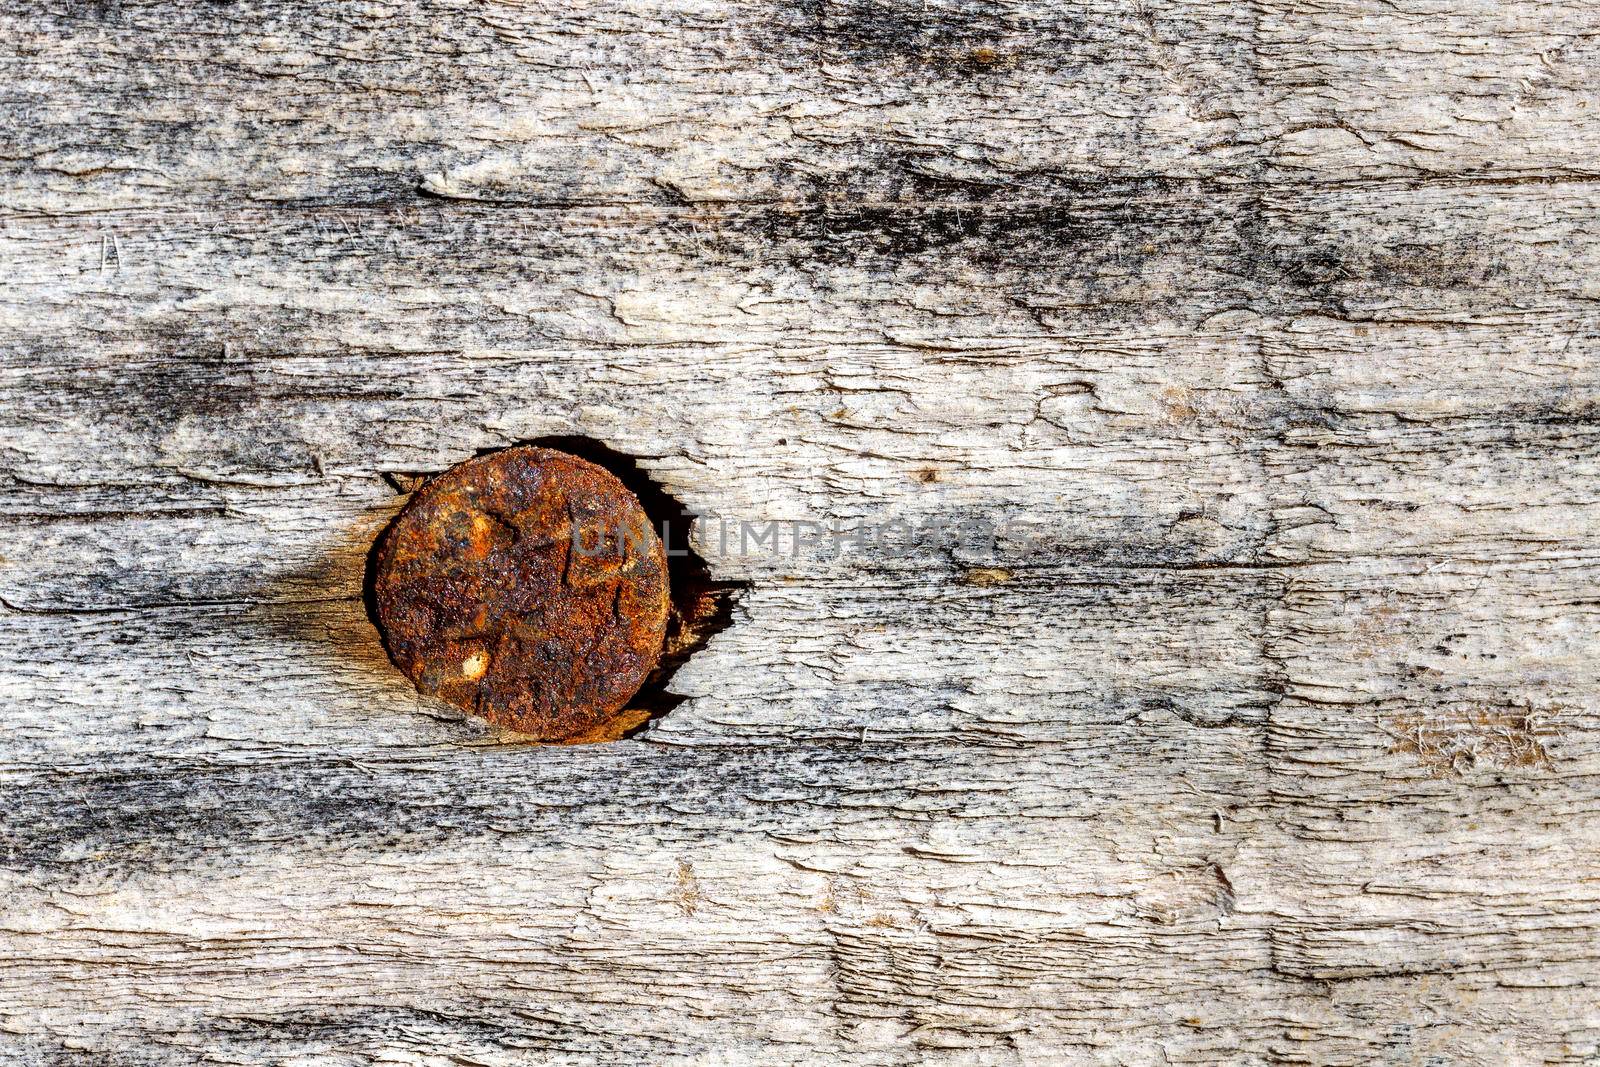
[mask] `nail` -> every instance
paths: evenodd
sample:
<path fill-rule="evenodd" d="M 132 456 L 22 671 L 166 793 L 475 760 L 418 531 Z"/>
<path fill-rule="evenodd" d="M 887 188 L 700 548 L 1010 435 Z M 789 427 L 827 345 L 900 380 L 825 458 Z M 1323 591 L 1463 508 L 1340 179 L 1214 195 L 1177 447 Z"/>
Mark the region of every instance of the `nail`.
<path fill-rule="evenodd" d="M 424 484 L 384 531 L 377 551 L 373 591 L 377 620 L 392 661 L 423 691 L 535 740 L 569 742 L 616 739 L 648 716 L 626 706 L 658 663 L 668 620 L 668 571 L 664 549 L 637 498 L 609 471 L 575 456 L 552 449 L 522 446 L 467 460 Z"/>

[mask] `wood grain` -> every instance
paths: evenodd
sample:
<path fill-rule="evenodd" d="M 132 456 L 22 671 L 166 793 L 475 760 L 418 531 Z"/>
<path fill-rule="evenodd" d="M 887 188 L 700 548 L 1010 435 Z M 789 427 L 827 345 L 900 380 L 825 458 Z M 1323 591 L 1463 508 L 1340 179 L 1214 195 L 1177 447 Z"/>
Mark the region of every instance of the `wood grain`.
<path fill-rule="evenodd" d="M 1058 3 L 988 0 L 599 0 L 557 8 L 521 3 L 71 3 L 14 5 L 0 17 L 9 77 L 0 80 L 0 622 L 1 776 L 0 1058 L 21 1064 L 1531 1064 L 1592 1062 L 1600 1052 L 1600 639 L 1600 434 L 1598 7 L 1586 2 Z M 683 702 L 634 739 L 598 747 L 529 748 L 416 693 L 386 661 L 360 601 L 367 548 L 414 484 L 481 449 L 576 433 L 624 452 L 693 512 L 762 521 L 1019 520 L 1033 535 L 985 549 L 705 555 L 716 579 L 744 583 L 731 624 L 671 679 Z"/>

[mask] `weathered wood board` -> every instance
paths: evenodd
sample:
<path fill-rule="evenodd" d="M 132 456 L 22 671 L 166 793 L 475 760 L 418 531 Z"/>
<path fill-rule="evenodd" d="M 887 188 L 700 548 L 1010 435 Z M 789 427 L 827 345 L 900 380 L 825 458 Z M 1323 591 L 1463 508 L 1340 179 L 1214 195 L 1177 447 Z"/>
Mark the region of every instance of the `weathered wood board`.
<path fill-rule="evenodd" d="M 243 3 L 24 1 L 0 13 L 0 607 L 3 810 L 0 1059 L 15 1064 L 1592 1064 L 1600 1054 L 1600 169 L 1600 4 L 1567 0 L 1328 0 L 1318 3 L 919 0 Z M 577 433 L 626 453 L 694 511 L 754 520 L 1020 519 L 1036 536 L 991 552 L 706 555 L 717 579 L 747 582 L 730 626 L 671 680 L 685 702 L 633 740 L 570 749 L 519 746 L 419 695 L 388 664 L 360 603 L 364 554 L 412 482 L 488 447 Z"/>

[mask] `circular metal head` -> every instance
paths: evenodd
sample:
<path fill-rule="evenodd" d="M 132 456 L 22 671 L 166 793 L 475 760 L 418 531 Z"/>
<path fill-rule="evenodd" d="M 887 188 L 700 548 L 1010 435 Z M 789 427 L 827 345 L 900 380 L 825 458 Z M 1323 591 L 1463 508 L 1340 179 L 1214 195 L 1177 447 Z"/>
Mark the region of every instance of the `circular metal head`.
<path fill-rule="evenodd" d="M 669 587 L 665 551 L 636 497 L 611 473 L 585 460 L 549 448 L 517 447 L 462 462 L 420 487 L 382 536 L 376 555 L 374 592 L 377 620 L 391 658 L 420 689 L 517 732 L 552 742 L 613 739 L 645 717 L 624 709 L 657 663 L 668 621 Z"/>

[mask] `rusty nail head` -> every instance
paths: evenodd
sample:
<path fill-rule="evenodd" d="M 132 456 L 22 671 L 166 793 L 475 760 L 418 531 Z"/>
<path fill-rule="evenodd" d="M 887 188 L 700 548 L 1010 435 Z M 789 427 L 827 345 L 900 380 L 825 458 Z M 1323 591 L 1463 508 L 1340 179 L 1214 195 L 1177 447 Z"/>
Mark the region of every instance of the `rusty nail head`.
<path fill-rule="evenodd" d="M 423 691 L 537 740 L 571 742 L 615 739 L 647 716 L 626 706 L 657 664 L 668 622 L 669 588 L 665 551 L 637 499 L 613 474 L 594 464 L 557 450 L 522 446 L 464 461 L 423 485 L 384 532 L 377 550 L 374 589 L 377 620 L 393 662 Z"/>

